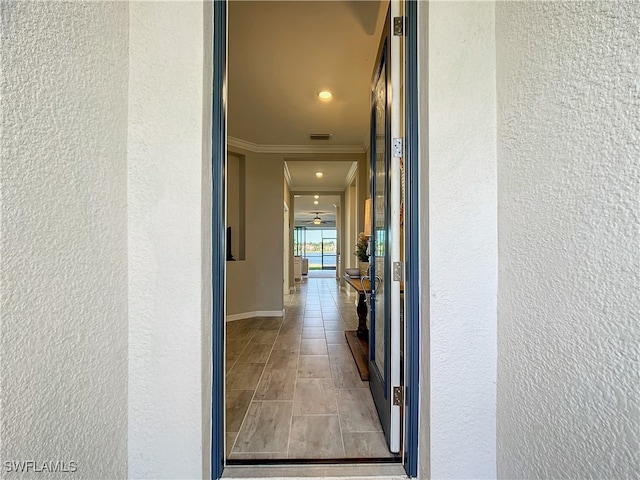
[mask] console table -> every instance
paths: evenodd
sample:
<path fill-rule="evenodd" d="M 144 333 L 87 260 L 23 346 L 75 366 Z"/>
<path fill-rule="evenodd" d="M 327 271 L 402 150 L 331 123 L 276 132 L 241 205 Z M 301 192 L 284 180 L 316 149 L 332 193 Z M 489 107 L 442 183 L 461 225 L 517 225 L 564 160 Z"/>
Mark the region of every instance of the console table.
<path fill-rule="evenodd" d="M 370 284 L 368 279 L 352 278 L 347 275 L 343 277 L 346 283 L 358 293 L 358 303 L 356 309 L 358 320 L 358 326 L 357 330 L 345 331 L 345 336 L 359 372 L 361 380 L 369 380 L 368 358 L 369 350 L 368 344 L 369 338 L 369 331 L 366 323 L 368 308 L 366 302 L 366 296 L 370 291 Z"/>

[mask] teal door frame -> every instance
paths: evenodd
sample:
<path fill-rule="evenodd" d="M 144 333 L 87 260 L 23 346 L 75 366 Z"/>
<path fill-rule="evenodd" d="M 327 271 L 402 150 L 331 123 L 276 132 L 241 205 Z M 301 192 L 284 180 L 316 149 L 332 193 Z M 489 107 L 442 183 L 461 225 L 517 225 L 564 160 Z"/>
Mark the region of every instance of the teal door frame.
<path fill-rule="evenodd" d="M 212 289 L 212 378 L 211 439 L 211 477 L 216 480 L 222 476 L 225 459 L 225 427 L 224 423 L 225 387 L 225 279 L 226 257 L 225 187 L 226 141 L 226 102 L 225 93 L 227 65 L 227 0 L 213 0 L 213 51 L 212 120 L 212 216 L 212 243 L 211 247 Z"/>
<path fill-rule="evenodd" d="M 405 98 L 405 211 L 404 229 L 405 275 L 405 370 L 404 443 L 404 466 L 409 477 L 416 478 L 418 473 L 418 450 L 420 339 L 420 240 L 419 233 L 420 217 L 419 204 L 420 200 L 419 153 L 418 69 L 418 0 L 405 0 L 406 19 L 404 23 L 406 39 Z M 422 128 L 428 132 L 428 118 L 424 117 Z M 425 184 L 423 194 L 427 194 L 428 185 Z"/>
<path fill-rule="evenodd" d="M 420 259 L 419 228 L 419 178 L 418 137 L 417 16 L 418 0 L 405 0 L 406 10 L 405 27 L 406 49 L 405 104 L 405 231 L 405 326 L 406 330 L 405 363 L 406 388 L 404 414 L 404 466 L 408 476 L 413 478 L 417 476 L 419 401 L 420 320 L 419 315 L 419 263 Z M 225 283 L 226 251 L 225 196 L 226 132 L 227 15 L 227 0 L 213 0 L 213 9 L 212 162 L 212 267 L 212 393 L 211 424 L 211 479 L 221 479 L 225 464 L 224 433 L 224 397 Z"/>

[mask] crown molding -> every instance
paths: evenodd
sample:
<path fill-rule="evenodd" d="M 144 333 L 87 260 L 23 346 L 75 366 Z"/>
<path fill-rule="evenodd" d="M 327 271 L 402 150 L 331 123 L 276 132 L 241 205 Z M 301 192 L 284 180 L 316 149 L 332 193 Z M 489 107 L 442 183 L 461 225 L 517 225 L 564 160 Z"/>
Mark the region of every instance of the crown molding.
<path fill-rule="evenodd" d="M 331 153 L 352 153 L 361 154 L 366 153 L 362 145 L 326 145 L 322 146 L 306 145 L 267 145 L 257 144 L 233 137 L 228 136 L 227 139 L 228 146 L 239 148 L 256 153 L 271 153 L 294 154 L 308 154 Z"/>

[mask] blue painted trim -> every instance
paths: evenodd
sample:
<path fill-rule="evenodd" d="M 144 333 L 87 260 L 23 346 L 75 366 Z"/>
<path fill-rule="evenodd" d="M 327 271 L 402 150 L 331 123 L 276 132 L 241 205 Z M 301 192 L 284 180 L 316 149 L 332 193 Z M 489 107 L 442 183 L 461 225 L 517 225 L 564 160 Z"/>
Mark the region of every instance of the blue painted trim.
<path fill-rule="evenodd" d="M 417 10 L 418 0 L 406 0 L 406 38 L 405 123 L 407 127 L 405 143 L 405 251 L 406 255 L 405 274 L 405 296 L 406 304 L 405 327 L 407 331 L 405 367 L 407 381 L 406 385 L 405 428 L 406 436 L 404 469 L 409 477 L 417 477 L 418 463 L 419 389 L 420 347 L 420 309 L 419 286 L 420 241 L 419 232 L 420 217 L 419 212 L 419 152 L 418 148 L 419 128 L 418 103 L 418 79 Z"/>
<path fill-rule="evenodd" d="M 212 399 L 211 422 L 211 478 L 216 479 L 221 477 L 224 467 L 225 458 L 224 441 L 224 382 L 225 378 L 224 359 L 224 340 L 225 318 L 224 314 L 225 288 L 226 231 L 225 224 L 225 173 L 226 151 L 226 103 L 224 95 L 226 81 L 227 23 L 227 0 L 214 0 L 213 5 L 213 57 L 212 134 L 212 276 Z"/>

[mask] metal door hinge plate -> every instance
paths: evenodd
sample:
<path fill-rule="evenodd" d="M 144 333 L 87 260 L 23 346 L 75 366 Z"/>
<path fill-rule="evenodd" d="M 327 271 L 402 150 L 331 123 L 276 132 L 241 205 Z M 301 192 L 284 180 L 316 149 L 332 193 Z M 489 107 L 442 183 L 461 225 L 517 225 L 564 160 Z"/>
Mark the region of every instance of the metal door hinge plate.
<path fill-rule="evenodd" d="M 403 405 L 404 393 L 404 387 L 398 386 L 394 387 L 393 388 L 393 405 L 396 406 L 401 406 Z"/>
<path fill-rule="evenodd" d="M 393 20 L 393 32 L 394 36 L 403 36 L 404 34 L 404 19 L 403 15 L 398 17 L 394 17 Z"/>
<path fill-rule="evenodd" d="M 400 137 L 398 138 L 393 138 L 392 145 L 392 147 L 393 157 L 398 158 L 399 158 L 403 157 L 404 153 L 404 138 Z"/>
<path fill-rule="evenodd" d="M 393 262 L 393 281 L 404 281 L 403 268 L 404 267 L 403 262 Z"/>

